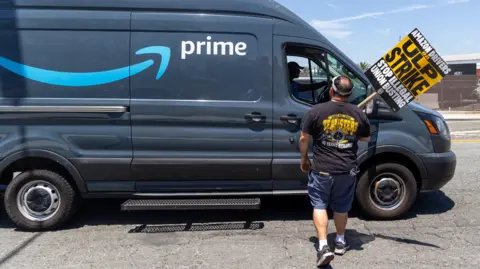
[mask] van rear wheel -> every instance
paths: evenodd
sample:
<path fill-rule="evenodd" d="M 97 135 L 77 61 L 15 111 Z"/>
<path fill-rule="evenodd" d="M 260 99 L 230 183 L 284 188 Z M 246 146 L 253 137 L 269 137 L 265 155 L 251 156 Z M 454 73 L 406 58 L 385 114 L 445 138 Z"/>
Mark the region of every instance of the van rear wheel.
<path fill-rule="evenodd" d="M 77 194 L 69 182 L 63 177 L 55 172 L 44 170 L 30 170 L 22 173 L 15 177 L 8 186 L 4 198 L 5 210 L 11 220 L 19 229 L 29 231 L 43 231 L 56 229 L 68 221 L 75 211 L 77 206 Z"/>
<path fill-rule="evenodd" d="M 387 219 L 399 217 L 406 213 L 411 207 L 416 199 L 417 193 L 417 184 L 414 176 L 410 170 L 403 165 L 396 163 L 381 163 L 373 166 L 363 172 L 358 181 L 356 192 L 356 199 L 362 211 L 371 218 L 378 219 Z"/>

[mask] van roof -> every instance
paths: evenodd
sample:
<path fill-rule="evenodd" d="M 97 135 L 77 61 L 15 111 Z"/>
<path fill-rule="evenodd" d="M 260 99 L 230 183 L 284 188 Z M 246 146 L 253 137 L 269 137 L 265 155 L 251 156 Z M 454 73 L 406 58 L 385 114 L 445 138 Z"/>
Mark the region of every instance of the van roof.
<path fill-rule="evenodd" d="M 274 0 L 183 0 L 179 1 L 165 0 L 0 0 L 0 6 L 9 6 L 35 8 L 73 8 L 98 9 L 135 10 L 175 11 L 215 13 L 232 14 L 242 14 L 267 17 L 280 19 L 291 22 L 298 22 L 300 18 L 295 14 Z"/>
<path fill-rule="evenodd" d="M 155 10 L 174 10 L 178 11 L 207 12 L 236 13 L 253 14 L 274 17 L 282 17 L 275 7 L 279 4 L 274 0 L 204 0 L 200 1 L 196 0 L 183 0 L 179 1 L 165 0 L 1 0 L 0 5 L 12 5 L 18 7 L 44 7 L 67 8 L 114 9 L 127 9 L 140 10 L 144 9 Z"/>
<path fill-rule="evenodd" d="M 146 11 L 164 11 L 183 12 L 202 13 L 231 14 L 257 16 L 277 19 L 294 24 L 298 27 L 307 29 L 308 35 L 322 42 L 328 42 L 321 34 L 297 15 L 289 10 L 279 3 L 274 0 L 183 0 L 179 1 L 165 0 L 0 0 L 0 7 L 5 6 L 13 6 L 19 8 L 33 8 L 78 9 L 101 10 L 105 9 L 123 11 L 123 10 Z"/>
<path fill-rule="evenodd" d="M 176 1 L 168 0 L 0 0 L 0 7 L 9 6 L 13 6 L 19 8 L 33 8 L 78 9 L 101 10 L 105 9 L 122 11 L 124 10 L 147 11 L 166 11 L 181 12 L 204 13 L 231 14 L 257 16 L 271 18 L 275 18 L 293 24 L 303 30 L 301 34 L 307 34 L 307 37 L 313 38 L 322 42 L 329 43 L 319 32 L 297 15 L 286 8 L 275 0 L 183 0 Z"/>

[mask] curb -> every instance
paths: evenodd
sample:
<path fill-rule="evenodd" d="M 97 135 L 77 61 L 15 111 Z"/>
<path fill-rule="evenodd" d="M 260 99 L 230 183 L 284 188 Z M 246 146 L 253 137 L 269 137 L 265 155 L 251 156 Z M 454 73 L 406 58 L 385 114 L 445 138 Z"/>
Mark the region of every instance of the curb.
<path fill-rule="evenodd" d="M 442 115 L 446 121 L 471 121 L 480 120 L 480 114 L 476 115 L 448 115 L 442 114 Z"/>
<path fill-rule="evenodd" d="M 437 112 L 441 114 L 444 119 L 448 121 L 455 120 L 480 120 L 480 111 L 440 111 L 436 110 Z"/>
<path fill-rule="evenodd" d="M 442 114 L 470 114 L 480 114 L 480 110 L 441 110 L 433 109 L 436 111 Z"/>

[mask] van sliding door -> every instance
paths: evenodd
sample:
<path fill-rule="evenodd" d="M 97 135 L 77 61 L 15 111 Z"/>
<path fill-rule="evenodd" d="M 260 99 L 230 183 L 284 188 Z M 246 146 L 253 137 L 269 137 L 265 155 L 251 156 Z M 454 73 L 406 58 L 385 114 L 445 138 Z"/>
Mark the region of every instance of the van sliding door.
<path fill-rule="evenodd" d="M 133 168 L 137 191 L 153 193 L 165 192 L 176 193 L 208 192 L 271 191 L 272 128 L 271 21 L 266 19 L 224 15 L 167 13 L 132 13 L 131 63 L 143 63 L 149 67 L 131 78 L 131 94 L 132 132 L 134 153 Z"/>

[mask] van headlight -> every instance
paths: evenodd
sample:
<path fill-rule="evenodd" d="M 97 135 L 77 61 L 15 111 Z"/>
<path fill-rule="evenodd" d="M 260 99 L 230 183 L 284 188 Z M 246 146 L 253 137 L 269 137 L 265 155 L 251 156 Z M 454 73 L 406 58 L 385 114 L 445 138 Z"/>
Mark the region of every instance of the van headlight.
<path fill-rule="evenodd" d="M 447 139 L 450 139 L 450 134 L 448 126 L 444 120 L 443 118 L 430 114 L 418 112 L 417 113 L 423 122 L 426 126 L 431 135 L 437 135 Z"/>
<path fill-rule="evenodd" d="M 448 127 L 448 126 L 444 120 L 445 119 L 439 118 L 441 117 L 434 116 L 436 122 L 436 126 L 438 131 L 440 135 L 449 139 L 450 139 L 450 133 Z"/>

